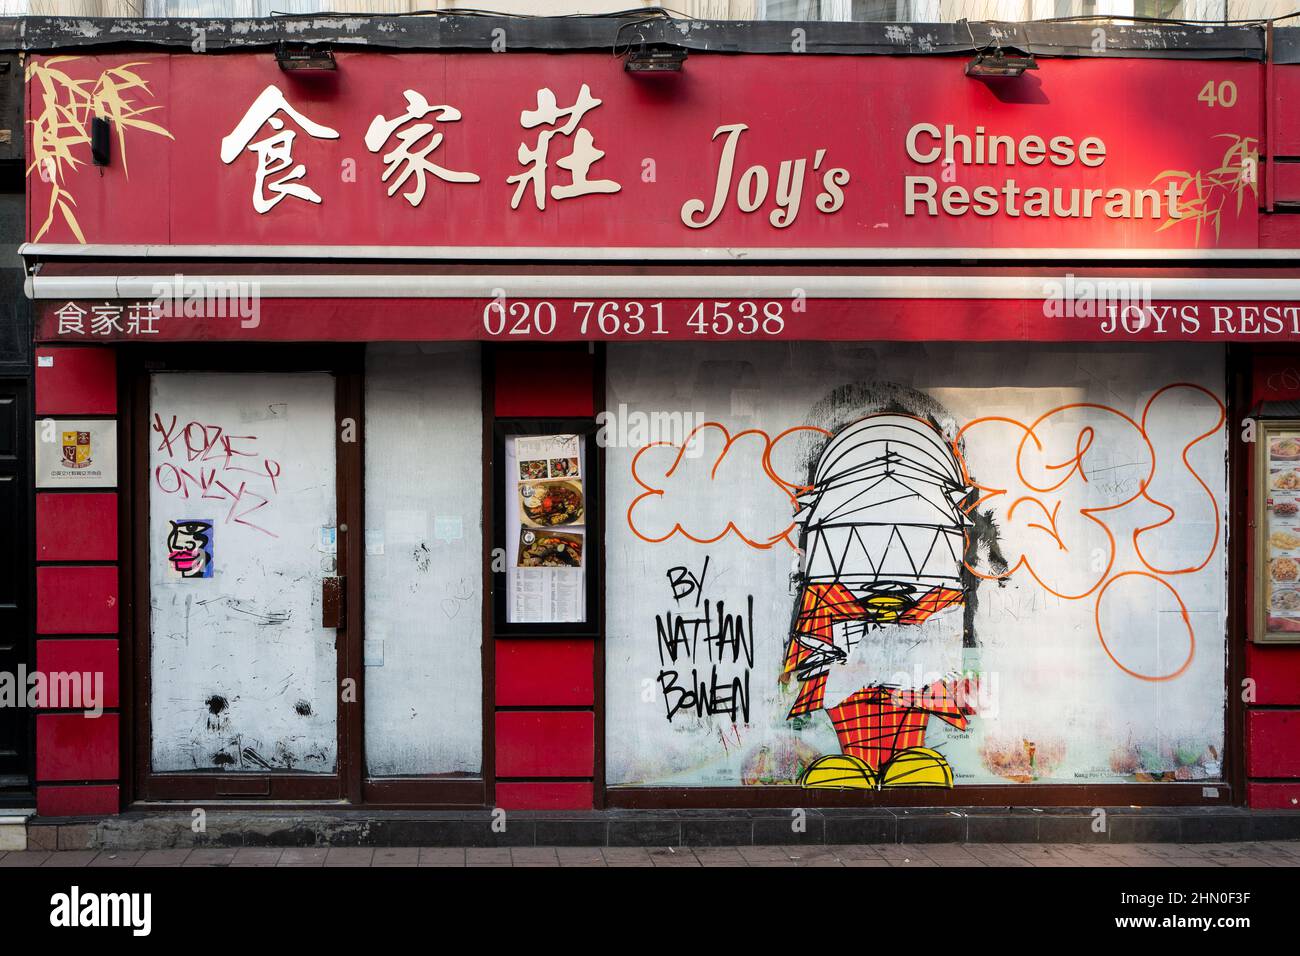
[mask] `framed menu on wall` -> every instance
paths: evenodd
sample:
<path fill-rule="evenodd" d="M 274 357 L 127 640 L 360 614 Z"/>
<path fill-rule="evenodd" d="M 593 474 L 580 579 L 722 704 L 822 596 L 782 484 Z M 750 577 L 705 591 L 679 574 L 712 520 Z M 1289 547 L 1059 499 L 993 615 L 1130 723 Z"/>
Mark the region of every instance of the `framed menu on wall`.
<path fill-rule="evenodd" d="M 598 590 L 594 583 L 595 562 L 593 552 L 599 543 L 597 506 L 592 497 L 597 485 L 594 428 L 591 420 L 517 419 L 496 422 L 494 457 L 494 610 L 498 634 L 582 634 L 595 627 Z"/>
<path fill-rule="evenodd" d="M 1300 420 L 1260 421 L 1256 438 L 1257 452 L 1254 482 L 1256 555 L 1254 641 L 1262 643 L 1300 643 Z"/>

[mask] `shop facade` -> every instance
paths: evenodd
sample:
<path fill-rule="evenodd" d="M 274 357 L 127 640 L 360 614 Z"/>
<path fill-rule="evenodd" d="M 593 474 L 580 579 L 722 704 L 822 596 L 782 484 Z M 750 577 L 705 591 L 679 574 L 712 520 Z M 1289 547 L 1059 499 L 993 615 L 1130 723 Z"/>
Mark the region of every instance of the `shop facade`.
<path fill-rule="evenodd" d="M 267 38 L 192 53 L 161 32 L 142 48 L 34 49 L 26 59 L 29 290 L 35 313 L 36 660 L 42 673 L 103 675 L 93 719 L 82 700 L 47 698 L 35 721 L 37 812 L 51 818 L 216 800 L 270 807 L 305 800 L 377 807 L 546 809 L 1041 805 L 1242 805 L 1286 809 L 1300 799 L 1300 589 L 1299 426 L 1286 420 L 1300 387 L 1298 127 L 1279 106 L 1300 80 L 1287 32 L 1230 27 L 1194 42 L 1172 29 L 1160 57 L 1121 27 L 1091 56 L 1070 27 L 1035 28 L 1036 68 L 1015 79 L 967 77 L 968 48 L 890 50 L 886 28 L 860 24 L 862 50 L 746 51 L 742 26 L 681 30 L 682 70 L 641 76 L 589 40 L 590 24 L 548 26 L 546 43 L 493 53 L 493 20 L 476 17 L 477 38 L 366 51 L 335 35 L 328 69 L 286 69 Z"/>

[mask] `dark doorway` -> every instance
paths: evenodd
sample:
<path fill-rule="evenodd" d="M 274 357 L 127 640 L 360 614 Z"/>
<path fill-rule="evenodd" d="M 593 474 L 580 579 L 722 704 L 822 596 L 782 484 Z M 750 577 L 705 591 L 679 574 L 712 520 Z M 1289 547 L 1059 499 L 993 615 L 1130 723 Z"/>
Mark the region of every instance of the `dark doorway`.
<path fill-rule="evenodd" d="M 11 681 L 35 667 L 33 648 L 33 599 L 32 484 L 31 467 L 33 423 L 29 303 L 23 292 L 23 269 L 17 250 L 24 232 L 24 200 L 20 167 L 5 163 L 0 169 L 0 305 L 0 671 Z M 33 711 L 25 706 L 0 706 L 0 806 L 32 806 Z M 25 680 L 13 690 L 25 697 Z"/>

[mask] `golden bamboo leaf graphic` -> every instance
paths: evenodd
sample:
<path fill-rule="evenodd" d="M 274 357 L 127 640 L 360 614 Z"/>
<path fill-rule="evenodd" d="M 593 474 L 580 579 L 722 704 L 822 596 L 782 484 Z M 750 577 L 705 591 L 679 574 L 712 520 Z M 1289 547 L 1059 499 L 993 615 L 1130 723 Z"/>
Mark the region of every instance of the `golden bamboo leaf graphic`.
<path fill-rule="evenodd" d="M 1236 214 L 1240 215 L 1247 193 L 1257 195 L 1258 143 L 1257 138 L 1231 133 L 1219 133 L 1213 137 L 1230 140 L 1217 167 L 1207 171 L 1164 170 L 1152 179 L 1152 183 L 1171 180 L 1179 185 L 1177 204 L 1155 231 L 1160 232 L 1184 222 L 1192 222 L 1195 244 L 1199 246 L 1203 227 L 1212 227 L 1216 244 L 1221 234 L 1223 208 L 1230 198 L 1235 199 Z"/>
<path fill-rule="evenodd" d="M 127 131 L 134 130 L 175 139 L 163 126 L 141 117 L 162 107 L 141 105 L 136 98 L 137 93 L 152 94 L 149 84 L 136 70 L 149 64 L 142 61 L 123 64 L 103 70 L 96 78 L 75 79 L 58 66 L 81 59 L 76 56 L 55 56 L 31 63 L 24 72 L 27 84 L 36 88 L 33 98 L 35 118 L 26 121 L 31 128 L 32 159 L 26 171 L 28 177 L 36 170 L 51 183 L 51 195 L 46 217 L 32 240 L 39 241 L 60 216 L 80 243 L 87 242 L 73 211 L 75 199 L 67 187 L 67 178 L 88 161 L 79 154 L 90 143 L 89 124 L 93 117 L 107 117 L 115 126 L 118 151 L 124 174 L 129 179 L 126 151 Z"/>

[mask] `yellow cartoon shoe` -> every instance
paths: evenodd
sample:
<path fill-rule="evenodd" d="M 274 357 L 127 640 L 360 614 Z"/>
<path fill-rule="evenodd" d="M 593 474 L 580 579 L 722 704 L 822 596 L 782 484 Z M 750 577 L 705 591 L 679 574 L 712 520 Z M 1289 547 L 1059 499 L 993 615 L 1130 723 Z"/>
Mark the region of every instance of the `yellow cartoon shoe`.
<path fill-rule="evenodd" d="M 929 748 L 918 747 L 901 750 L 884 766 L 881 776 L 880 788 L 903 787 L 935 787 L 952 788 L 954 784 L 953 776 L 950 766 L 938 752 Z"/>
<path fill-rule="evenodd" d="M 859 758 L 845 754 L 830 754 L 818 758 L 807 767 L 800 779 L 800 784 L 807 788 L 846 789 L 876 789 L 877 777 L 871 767 Z"/>

